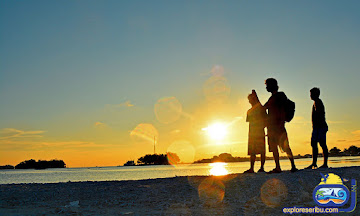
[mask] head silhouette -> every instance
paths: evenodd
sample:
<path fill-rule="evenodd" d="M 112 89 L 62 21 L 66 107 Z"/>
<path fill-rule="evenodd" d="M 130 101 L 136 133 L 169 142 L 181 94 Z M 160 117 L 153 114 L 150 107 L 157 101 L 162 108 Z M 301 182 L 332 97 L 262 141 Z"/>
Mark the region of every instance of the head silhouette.
<path fill-rule="evenodd" d="M 253 94 L 249 94 L 248 97 L 249 102 L 252 106 L 256 105 L 257 102 L 256 99 Z"/>
<path fill-rule="evenodd" d="M 272 92 L 277 92 L 279 87 L 278 86 L 277 80 L 273 78 L 268 78 L 268 80 L 267 78 L 265 82 L 266 86 L 266 90 L 269 92 L 274 93 Z"/>
<path fill-rule="evenodd" d="M 315 87 L 311 89 L 310 92 L 310 96 L 312 100 L 316 100 L 315 99 L 319 98 L 320 94 L 320 89 L 316 87 Z"/>
<path fill-rule="evenodd" d="M 255 106 L 258 102 L 259 104 L 259 100 L 257 94 L 255 90 L 252 90 L 252 93 L 248 95 L 248 99 L 250 104 L 253 106 Z"/>

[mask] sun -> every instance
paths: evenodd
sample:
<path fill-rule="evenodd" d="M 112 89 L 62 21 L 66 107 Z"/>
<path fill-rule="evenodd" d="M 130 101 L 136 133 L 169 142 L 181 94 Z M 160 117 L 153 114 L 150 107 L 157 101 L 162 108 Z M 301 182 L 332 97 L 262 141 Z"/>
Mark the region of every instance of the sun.
<path fill-rule="evenodd" d="M 223 140 L 226 136 L 228 132 L 227 130 L 227 126 L 225 124 L 221 123 L 215 123 L 208 126 L 209 127 L 202 129 L 205 130 L 210 138 L 217 141 Z"/>

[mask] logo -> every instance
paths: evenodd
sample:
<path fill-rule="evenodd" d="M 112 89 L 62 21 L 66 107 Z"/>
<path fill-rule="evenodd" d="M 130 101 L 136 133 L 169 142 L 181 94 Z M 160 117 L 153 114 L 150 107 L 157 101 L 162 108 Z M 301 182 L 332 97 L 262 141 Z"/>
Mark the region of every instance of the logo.
<path fill-rule="evenodd" d="M 349 191 L 348 187 L 343 183 L 348 181 L 333 173 L 327 173 L 329 174 L 322 175 L 321 181 L 315 188 L 313 192 L 313 198 L 317 205 L 324 207 L 341 207 L 348 203 L 349 200 L 351 200 L 349 207 L 344 209 L 340 208 L 339 209 L 340 212 L 352 212 L 356 207 L 356 180 L 354 179 L 351 180 L 351 187 Z"/>
<path fill-rule="evenodd" d="M 289 214 L 298 213 L 334 213 L 345 212 L 349 213 L 354 211 L 356 207 L 357 199 L 357 184 L 355 179 L 351 179 L 351 186 L 350 191 L 344 183 L 350 180 L 343 179 L 337 175 L 333 173 L 329 173 L 325 175 L 321 174 L 322 176 L 320 183 L 316 186 L 313 192 L 313 198 L 317 205 L 321 207 L 316 206 L 314 207 L 283 207 L 283 213 Z M 350 204 L 346 205 L 349 201 L 350 199 Z"/>
<path fill-rule="evenodd" d="M 350 193 L 348 189 L 343 183 L 342 179 L 337 175 L 332 173 L 330 173 L 325 175 L 321 174 L 322 176 L 321 181 L 315 188 L 313 192 L 313 196 L 314 200 L 319 206 L 330 207 L 340 207 L 344 205 L 348 202 L 350 195 Z"/>

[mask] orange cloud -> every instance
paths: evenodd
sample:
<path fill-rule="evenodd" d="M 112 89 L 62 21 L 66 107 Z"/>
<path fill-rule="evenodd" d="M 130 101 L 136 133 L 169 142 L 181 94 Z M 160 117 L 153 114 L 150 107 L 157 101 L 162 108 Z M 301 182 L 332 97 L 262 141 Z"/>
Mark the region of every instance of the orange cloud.
<path fill-rule="evenodd" d="M 76 149 L 103 147 L 103 145 L 95 144 L 94 142 L 78 141 L 67 141 L 49 142 L 47 141 L 43 142 L 29 141 L 7 140 L 1 140 L 0 143 L 0 150 L 5 151 L 24 151 L 33 150 L 31 151 L 43 150 L 51 148 L 54 148 L 58 150 L 62 150 L 66 149 L 67 150 L 72 149 L 72 150 Z"/>
<path fill-rule="evenodd" d="M 18 138 L 22 138 L 27 137 L 25 138 L 34 137 L 43 137 L 43 135 L 42 134 L 46 132 L 44 131 L 25 131 L 13 128 L 5 128 L 0 131 L 0 139 L 5 139 Z"/>
<path fill-rule="evenodd" d="M 103 128 L 107 126 L 105 123 L 99 122 L 95 122 L 94 125 L 96 128 Z"/>
<path fill-rule="evenodd" d="M 126 108 L 136 107 L 135 106 L 133 103 L 132 104 L 130 100 L 128 100 L 124 102 L 119 104 L 106 104 L 105 106 L 105 110 L 112 111 L 121 109 Z"/>
<path fill-rule="evenodd" d="M 360 136 L 360 130 L 355 130 L 357 131 L 350 132 L 356 136 Z"/>
<path fill-rule="evenodd" d="M 130 100 L 128 100 L 124 102 L 119 104 L 113 105 L 115 107 L 132 107 L 135 105 L 133 104 L 132 104 Z"/>

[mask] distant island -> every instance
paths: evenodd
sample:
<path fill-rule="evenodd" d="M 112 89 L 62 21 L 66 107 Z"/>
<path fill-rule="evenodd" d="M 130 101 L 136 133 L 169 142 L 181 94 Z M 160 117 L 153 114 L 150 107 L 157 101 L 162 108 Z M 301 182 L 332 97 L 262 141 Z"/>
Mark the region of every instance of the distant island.
<path fill-rule="evenodd" d="M 15 169 L 15 167 L 11 165 L 7 165 L 3 166 L 0 166 L 0 169 Z"/>
<path fill-rule="evenodd" d="M 213 156 L 212 158 L 205 159 L 201 159 L 194 162 L 195 163 L 203 163 L 224 162 L 240 162 L 249 161 L 249 157 L 233 157 L 231 154 L 227 153 L 223 153 L 217 156 Z M 333 157 L 352 156 L 360 156 L 360 148 L 355 146 L 350 146 L 347 150 L 345 147 L 344 151 L 342 151 L 336 147 L 332 148 L 329 152 L 329 157 Z M 313 156 L 310 154 L 300 155 L 294 156 L 295 159 L 306 158 L 310 158 Z M 271 160 L 274 158 L 272 157 L 266 157 L 266 160 Z M 287 159 L 287 156 L 281 156 L 280 159 Z M 319 155 L 321 158 L 323 155 L 321 152 Z M 260 160 L 259 156 L 255 159 Z"/>
<path fill-rule="evenodd" d="M 346 148 L 342 151 L 336 147 L 332 148 L 329 152 L 329 156 L 331 157 L 332 156 L 336 157 L 343 156 L 360 156 L 360 148 L 356 146 L 353 145 L 348 148 Z"/>
<path fill-rule="evenodd" d="M 249 161 L 249 157 L 233 157 L 231 154 L 227 153 L 222 153 L 217 156 L 213 156 L 212 158 L 201 159 L 193 162 L 196 163 L 207 163 L 224 162 L 245 162 Z M 272 157 L 266 157 L 266 160 L 274 159 Z M 288 157 L 285 156 L 281 156 L 280 159 L 284 159 Z M 256 160 L 260 160 L 259 156 L 258 158 L 257 156 Z"/>
<path fill-rule="evenodd" d="M 126 162 L 123 166 L 127 166 L 146 165 L 165 165 L 176 164 L 180 162 L 180 160 L 177 154 L 175 153 L 168 152 L 165 154 L 148 154 L 139 158 L 138 159 L 136 165 L 133 159 Z"/>
<path fill-rule="evenodd" d="M 30 159 L 19 163 L 15 167 L 11 165 L 0 166 L 0 169 L 37 169 L 56 168 L 66 168 L 66 165 L 64 161 L 62 160 L 58 160 L 54 159 L 49 161 L 44 160 L 40 160 L 36 161 L 34 159 Z"/>
<path fill-rule="evenodd" d="M 149 165 L 162 165 L 177 164 L 181 162 L 177 154 L 169 152 L 165 154 L 148 154 L 139 158 L 138 159 L 136 164 L 134 160 L 128 160 L 123 166 Z M 212 158 L 202 159 L 193 162 L 196 163 L 203 163 L 224 162 L 240 162 L 249 161 L 249 157 L 234 157 L 228 153 L 223 153 L 217 156 L 213 156 Z M 360 148 L 355 146 L 351 146 L 348 148 L 346 148 L 342 151 L 336 147 L 332 148 L 329 152 L 329 157 L 355 156 L 360 156 Z M 306 158 L 310 158 L 313 156 L 310 154 L 300 155 L 294 156 L 295 159 Z M 272 160 L 274 157 L 266 157 L 266 160 Z M 281 156 L 280 159 L 287 159 L 287 156 Z M 319 156 L 321 157 L 324 155 L 320 152 Z M 260 160 L 259 156 L 256 160 Z"/>

